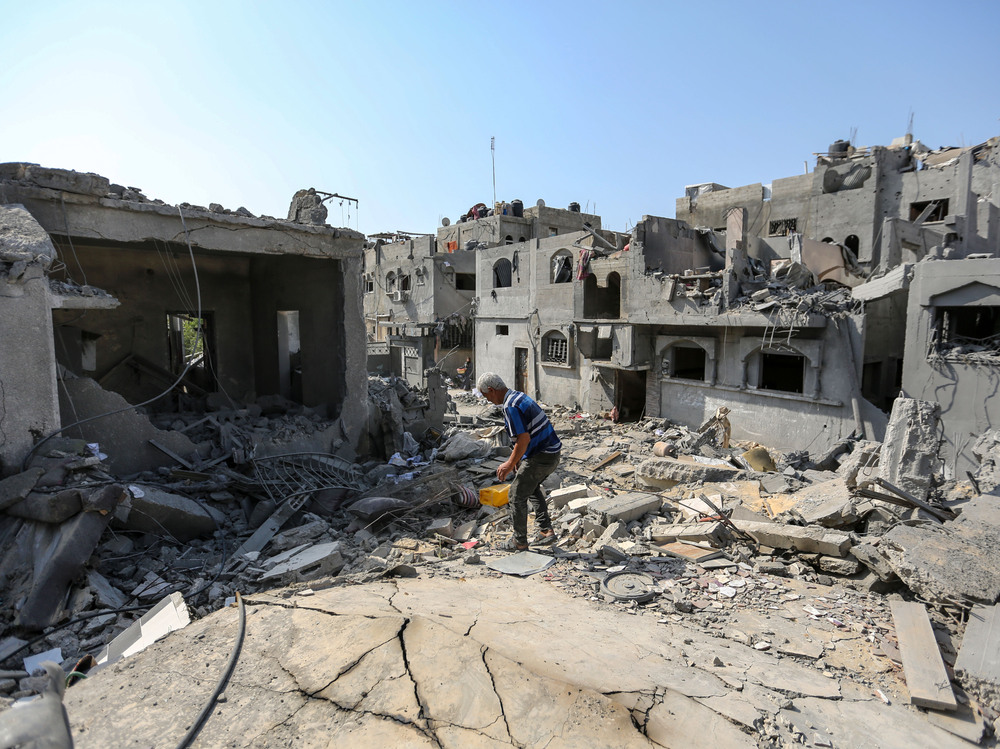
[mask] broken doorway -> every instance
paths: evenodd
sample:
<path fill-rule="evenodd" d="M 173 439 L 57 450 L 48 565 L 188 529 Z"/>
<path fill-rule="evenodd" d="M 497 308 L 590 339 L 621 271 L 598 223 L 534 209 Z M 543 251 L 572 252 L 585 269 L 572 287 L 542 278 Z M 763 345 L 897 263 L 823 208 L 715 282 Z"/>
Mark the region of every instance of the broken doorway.
<path fill-rule="evenodd" d="M 278 364 L 279 378 L 279 392 L 284 397 L 297 402 L 302 402 L 302 378 L 300 330 L 299 311 L 295 310 L 277 311 Z"/>
<path fill-rule="evenodd" d="M 526 348 L 515 348 L 515 378 L 514 389 L 523 392 L 527 392 L 528 358 L 528 352 Z"/>
<path fill-rule="evenodd" d="M 196 395 L 198 391 L 213 392 L 217 390 L 215 371 L 215 340 L 212 313 L 203 312 L 200 318 L 197 314 L 185 312 L 167 313 L 168 356 L 170 373 L 178 377 L 183 372 L 187 372 L 179 386 L 181 392 Z"/>
<path fill-rule="evenodd" d="M 646 371 L 615 370 L 615 405 L 618 411 L 618 422 L 634 422 L 642 418 L 645 409 L 646 389 Z"/>

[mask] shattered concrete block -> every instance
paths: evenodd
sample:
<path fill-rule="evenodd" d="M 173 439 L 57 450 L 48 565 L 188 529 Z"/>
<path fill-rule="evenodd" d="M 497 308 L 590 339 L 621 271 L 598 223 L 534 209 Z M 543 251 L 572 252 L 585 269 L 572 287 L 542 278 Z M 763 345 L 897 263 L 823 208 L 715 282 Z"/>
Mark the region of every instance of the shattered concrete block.
<path fill-rule="evenodd" d="M 587 496 L 570 500 L 566 505 L 566 507 L 569 512 L 581 513 L 585 512 L 589 506 L 600 499 L 602 497 L 591 496 Z"/>
<path fill-rule="evenodd" d="M 574 485 L 553 490 L 549 493 L 547 498 L 551 507 L 556 509 L 564 507 L 572 500 L 584 497 L 588 497 L 590 493 L 589 487 L 585 484 L 576 484 Z"/>
<path fill-rule="evenodd" d="M 941 471 L 941 462 L 938 456 L 938 449 L 940 441 L 940 404 L 915 399 L 898 397 L 894 402 L 879 457 L 879 477 L 925 501 L 935 475 Z"/>
<path fill-rule="evenodd" d="M 890 582 L 897 579 L 896 575 L 886 558 L 880 553 L 877 548 L 869 544 L 860 544 L 851 548 L 850 554 L 867 568 L 877 575 L 883 581 Z"/>
<path fill-rule="evenodd" d="M 667 489 L 681 483 L 728 481 L 734 480 L 739 471 L 735 467 L 722 465 L 723 461 L 713 464 L 676 460 L 668 457 L 660 458 L 653 457 L 643 462 L 636 468 L 635 475 L 645 487 Z"/>
<path fill-rule="evenodd" d="M 60 526 L 52 552 L 44 563 L 37 565 L 38 573 L 32 583 L 32 589 L 19 613 L 17 621 L 18 625 L 28 630 L 41 630 L 58 620 L 61 605 L 68 585 L 79 573 L 82 566 L 91 556 L 111 518 L 111 514 L 102 514 L 98 512 L 81 512 Z"/>
<path fill-rule="evenodd" d="M 125 606 L 127 602 L 127 597 L 110 583 L 105 577 L 95 570 L 88 570 L 86 575 L 88 585 L 95 595 L 97 601 L 102 608 L 117 609 Z"/>
<path fill-rule="evenodd" d="M 657 543 L 671 543 L 675 541 L 688 541 L 708 543 L 713 546 L 722 546 L 727 536 L 722 523 L 714 521 L 712 522 L 704 522 L 669 524 L 659 524 L 651 526 L 649 530 L 651 540 Z"/>
<path fill-rule="evenodd" d="M 850 491 L 843 478 L 838 477 L 827 481 L 807 487 L 795 493 L 796 503 L 794 509 L 807 524 L 816 524 L 828 527 L 840 527 L 852 524 L 857 520 Z"/>
<path fill-rule="evenodd" d="M 52 524 L 61 524 L 82 510 L 80 494 L 79 489 L 68 489 L 52 494 L 33 492 L 20 502 L 12 505 L 6 509 L 6 513 L 14 517 Z"/>
<path fill-rule="evenodd" d="M 11 476 L 0 481 L 0 510 L 3 510 L 24 500 L 35 486 L 39 478 L 44 474 L 44 469 L 37 467 L 33 467 L 21 473 Z"/>
<path fill-rule="evenodd" d="M 975 503 L 995 504 L 999 497 L 992 495 L 981 495 L 966 505 L 962 516 L 940 528 L 898 525 L 883 536 L 878 548 L 894 571 L 911 591 L 925 600 L 937 603 L 968 601 L 991 604 L 1000 599 L 1000 552 L 996 540 L 996 526 L 981 522 L 969 508 Z"/>
<path fill-rule="evenodd" d="M 294 547 L 309 543 L 316 540 L 329 530 L 328 523 L 315 515 L 307 514 L 306 518 L 307 522 L 276 534 L 270 541 L 270 552 L 277 552 L 285 551 Z"/>
<path fill-rule="evenodd" d="M 307 547 L 261 576 L 260 581 L 280 579 L 283 583 L 302 582 L 336 574 L 344 567 L 345 563 L 341 551 L 341 546 L 339 542 L 332 542 Z"/>
<path fill-rule="evenodd" d="M 217 521 L 208 508 L 191 499 L 164 491 L 153 486 L 133 484 L 129 487 L 131 509 L 127 520 L 120 524 L 127 529 L 159 534 L 166 531 L 182 542 L 213 533 L 217 527 Z"/>
<path fill-rule="evenodd" d="M 773 548 L 792 549 L 799 551 L 813 552 L 840 557 L 844 556 L 853 543 L 848 534 L 813 526 L 807 527 L 739 520 L 734 522 L 737 528 L 748 533 L 759 543 Z"/>
<path fill-rule="evenodd" d="M 451 538 L 453 535 L 454 530 L 452 518 L 440 518 L 432 520 L 427 529 L 426 534 L 431 537 L 436 534 Z"/>
<path fill-rule="evenodd" d="M 80 419 L 115 412 L 111 415 L 82 425 L 80 429 L 88 441 L 99 443 L 102 451 L 108 455 L 107 463 L 117 475 L 127 475 L 174 464 L 174 460 L 148 443 L 152 439 L 179 455 L 184 456 L 194 452 L 196 446 L 182 433 L 157 429 L 146 416 L 134 411 L 120 394 L 104 390 L 95 380 L 88 378 L 65 379 L 59 392 L 61 408 Z"/>
<path fill-rule="evenodd" d="M 661 498 L 657 496 L 643 493 L 628 493 L 610 497 L 600 498 L 588 506 L 587 511 L 592 515 L 599 518 L 604 525 L 616 520 L 626 523 L 637 519 L 650 512 L 658 512 L 662 504 Z"/>
<path fill-rule="evenodd" d="M 854 445 L 853 451 L 842 458 L 841 462 L 836 471 L 837 475 L 843 478 L 848 488 L 853 489 L 857 487 L 859 482 L 870 481 L 879 473 L 879 457 L 882 445 L 876 442 L 866 441 L 860 441 Z"/>
<path fill-rule="evenodd" d="M 856 574 L 859 571 L 860 563 L 854 559 L 825 556 L 820 556 L 818 562 L 819 569 L 824 572 L 844 576 L 848 576 Z"/>

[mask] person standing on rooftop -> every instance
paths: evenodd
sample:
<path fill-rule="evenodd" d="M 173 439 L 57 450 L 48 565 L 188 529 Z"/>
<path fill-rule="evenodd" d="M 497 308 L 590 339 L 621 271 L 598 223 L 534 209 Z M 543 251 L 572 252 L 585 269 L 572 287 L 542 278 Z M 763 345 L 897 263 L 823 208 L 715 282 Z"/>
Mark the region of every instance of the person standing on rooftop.
<path fill-rule="evenodd" d="M 508 388 L 500 376 L 491 372 L 485 372 L 477 379 L 477 388 L 490 403 L 502 406 L 506 429 L 512 441 L 512 452 L 508 459 L 497 468 L 497 479 L 502 482 L 513 472 L 517 472 L 509 491 L 512 514 L 513 537 L 508 545 L 508 550 L 525 551 L 529 545 L 527 534 L 527 501 L 531 497 L 538 534 L 532 544 L 552 544 L 556 539 L 544 494 L 540 489 L 541 484 L 558 467 L 562 445 L 549 419 L 534 400 L 522 392 Z"/>

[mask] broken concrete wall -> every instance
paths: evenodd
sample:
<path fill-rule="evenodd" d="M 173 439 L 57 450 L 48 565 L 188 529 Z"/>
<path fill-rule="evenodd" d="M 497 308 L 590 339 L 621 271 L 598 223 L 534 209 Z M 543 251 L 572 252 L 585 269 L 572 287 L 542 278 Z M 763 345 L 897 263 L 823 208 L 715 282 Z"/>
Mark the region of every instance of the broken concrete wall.
<path fill-rule="evenodd" d="M 914 266 L 908 306 L 903 390 L 910 397 L 940 402 L 943 428 L 941 451 L 946 463 L 946 476 L 963 476 L 966 471 L 975 471 L 977 464 L 971 450 L 976 436 L 1000 423 L 1000 397 L 997 393 L 996 382 L 1000 356 L 993 344 L 980 351 L 959 345 L 939 351 L 935 344 L 945 332 L 939 324 L 944 310 L 965 309 L 989 329 L 988 319 L 997 320 L 1000 313 L 1000 263 L 995 259 L 964 259 L 944 261 L 925 261 Z"/>
<path fill-rule="evenodd" d="M 669 274 L 679 274 L 696 269 L 720 270 L 725 260 L 712 251 L 704 237 L 682 221 L 654 216 L 645 215 L 632 231 L 632 242 L 641 245 L 647 267 Z"/>
<path fill-rule="evenodd" d="M 819 454 L 858 429 L 852 400 L 860 397 L 850 370 L 860 360 L 863 319 L 859 317 L 822 321 L 822 327 L 802 327 L 775 347 L 766 343 L 765 330 L 754 326 L 723 325 L 728 320 L 737 324 L 739 316 L 732 315 L 704 327 L 660 326 L 655 341 L 653 368 L 647 375 L 659 383 L 658 414 L 685 425 L 698 426 L 723 405 L 731 409 L 732 435 L 738 439 L 748 439 L 775 446 L 798 447 Z M 792 392 L 783 383 L 767 381 L 763 355 L 773 352 L 778 355 L 795 355 L 802 359 L 801 392 Z M 699 350 L 704 353 L 704 366 L 699 378 L 685 372 L 676 372 L 675 347 Z M 861 399 L 857 403 L 866 434 L 873 439 L 880 439 L 885 423 L 885 416 Z M 794 329 L 794 323 L 784 327 Z"/>
<path fill-rule="evenodd" d="M 892 249 L 891 240 L 882 229 L 884 219 L 912 220 L 928 201 L 947 201 L 947 214 L 970 214 L 947 223 L 944 216 L 935 219 L 934 227 L 963 238 L 973 252 L 996 248 L 1000 220 L 995 186 L 997 166 L 992 153 L 996 148 L 996 139 L 967 150 L 955 149 L 938 160 L 924 159 L 928 149 L 909 146 L 861 148 L 820 157 L 813 172 L 772 182 L 770 198 L 765 198 L 765 187 L 758 183 L 735 188 L 717 189 L 704 194 L 690 195 L 677 199 L 676 218 L 692 225 L 720 229 L 725 226 L 725 213 L 733 207 L 744 207 L 751 218 L 746 234 L 763 238 L 788 231 L 793 220 L 795 232 L 819 241 L 830 239 L 855 248 L 859 261 L 873 268 L 892 264 L 884 254 Z M 751 241 L 751 252 L 771 244 Z M 919 168 L 918 161 L 923 161 L 926 168 Z"/>
<path fill-rule="evenodd" d="M 21 462 L 34 442 L 58 427 L 59 421 L 54 360 L 54 344 L 46 270 L 57 254 L 46 232 L 21 205 L 0 206 L 0 476 L 18 472 Z"/>
<path fill-rule="evenodd" d="M 64 415 L 64 426 L 99 415 L 126 409 L 119 413 L 98 419 L 66 431 L 65 436 L 98 443 L 102 452 L 108 455 L 107 463 L 118 476 L 125 476 L 161 466 L 176 465 L 176 461 L 148 443 L 150 439 L 155 440 L 180 456 L 188 457 L 195 451 L 195 445 L 182 433 L 157 429 L 152 425 L 147 417 L 127 407 L 129 403 L 119 394 L 104 390 L 91 378 L 68 378 L 63 380 L 60 395 L 61 410 Z"/>

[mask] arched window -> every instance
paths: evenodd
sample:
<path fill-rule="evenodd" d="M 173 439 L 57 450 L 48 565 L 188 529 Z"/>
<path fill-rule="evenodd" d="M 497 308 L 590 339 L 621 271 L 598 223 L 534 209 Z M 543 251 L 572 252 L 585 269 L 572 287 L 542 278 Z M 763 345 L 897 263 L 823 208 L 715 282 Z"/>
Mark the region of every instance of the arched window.
<path fill-rule="evenodd" d="M 518 241 L 521 243 L 525 242 L 526 240 L 524 236 L 520 236 Z"/>
<path fill-rule="evenodd" d="M 514 243 L 513 237 L 510 235 L 506 235 L 504 243 L 506 245 L 510 245 Z"/>
<path fill-rule="evenodd" d="M 395 273 L 390 271 L 386 274 L 385 283 L 386 292 L 390 293 L 396 290 L 396 277 Z"/>
<path fill-rule="evenodd" d="M 849 249 L 856 255 L 858 254 L 859 246 L 859 240 L 858 236 L 852 234 L 846 237 L 844 241 L 844 245 Z"/>
<path fill-rule="evenodd" d="M 573 277 L 573 258 L 572 253 L 568 250 L 562 249 L 552 255 L 550 265 L 550 283 L 556 284 L 571 282 Z"/>
<path fill-rule="evenodd" d="M 501 258 L 493 265 L 493 289 L 511 287 L 512 283 L 512 265 L 510 260 L 506 258 Z"/>
<path fill-rule="evenodd" d="M 568 341 L 565 335 L 558 331 L 551 331 L 543 336 L 542 341 L 542 361 L 555 364 L 568 364 Z"/>

